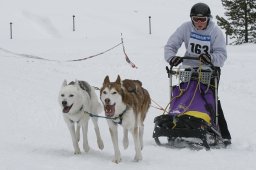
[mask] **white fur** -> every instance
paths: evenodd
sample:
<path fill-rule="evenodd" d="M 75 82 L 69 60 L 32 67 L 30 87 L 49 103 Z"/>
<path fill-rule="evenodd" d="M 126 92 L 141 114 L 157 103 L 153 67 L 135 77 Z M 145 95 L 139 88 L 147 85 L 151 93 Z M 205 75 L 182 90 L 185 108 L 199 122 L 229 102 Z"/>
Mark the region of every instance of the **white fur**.
<path fill-rule="evenodd" d="M 139 129 L 143 129 L 143 125 L 141 125 L 139 118 L 136 118 L 132 108 L 129 108 L 124 114 L 121 126 L 123 127 L 123 132 L 124 134 L 123 139 L 123 143 L 124 149 L 127 149 L 129 144 L 128 135 L 128 131 L 130 131 L 133 137 L 135 148 L 135 154 L 134 161 L 138 161 L 142 160 L 142 155 L 141 150 L 143 146 L 143 140 L 142 142 L 143 134 L 143 130 Z M 102 93 L 100 97 L 103 104 L 104 106 L 105 104 L 105 99 L 110 99 L 110 103 L 111 105 L 115 103 L 115 113 L 113 117 L 117 117 L 120 114 L 125 110 L 127 106 L 122 100 L 122 98 L 120 94 L 114 89 L 105 88 Z M 118 135 L 117 124 L 113 122 L 114 121 L 108 119 L 107 121 L 108 123 L 112 141 L 114 149 L 114 157 L 112 161 L 115 163 L 119 163 L 121 160 L 121 155 L 118 143 Z"/>
<path fill-rule="evenodd" d="M 88 152 L 90 148 L 88 142 L 87 131 L 88 133 L 88 122 L 90 118 L 90 116 L 84 112 L 94 113 L 92 114 L 98 114 L 102 111 L 102 107 L 97 98 L 95 91 L 96 90 L 92 87 L 89 95 L 87 91 L 86 91 L 80 88 L 80 87 L 77 80 L 74 85 L 67 85 L 67 83 L 65 79 L 59 93 L 59 95 L 58 100 L 62 110 L 63 111 L 63 101 L 67 101 L 67 106 L 69 106 L 73 105 L 71 109 L 70 109 L 68 113 L 63 113 L 63 116 L 66 123 L 70 132 L 73 144 L 74 150 L 74 154 L 80 154 L 81 152 L 78 143 L 80 139 L 80 127 L 82 127 L 83 141 L 83 148 L 85 152 Z M 95 132 L 97 137 L 98 148 L 103 149 L 104 145 L 100 135 L 99 126 L 98 128 L 97 118 L 93 117 L 92 116 L 92 120 L 94 125 Z M 77 125 L 75 130 L 75 124 Z"/>

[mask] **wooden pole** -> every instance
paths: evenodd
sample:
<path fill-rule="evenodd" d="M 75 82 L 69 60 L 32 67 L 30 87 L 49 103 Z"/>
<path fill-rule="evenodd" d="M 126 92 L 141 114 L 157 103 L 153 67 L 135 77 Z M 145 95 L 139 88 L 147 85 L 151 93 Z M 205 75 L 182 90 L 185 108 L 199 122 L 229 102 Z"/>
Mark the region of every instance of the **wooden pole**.
<path fill-rule="evenodd" d="M 151 16 L 149 16 L 149 34 L 151 34 Z"/>
<path fill-rule="evenodd" d="M 10 39 L 14 38 L 13 37 L 12 32 L 12 24 L 14 23 L 10 22 Z"/>
<path fill-rule="evenodd" d="M 226 31 L 226 45 L 228 45 L 228 35 Z"/>
<path fill-rule="evenodd" d="M 75 15 L 73 15 L 73 31 L 75 31 Z"/>

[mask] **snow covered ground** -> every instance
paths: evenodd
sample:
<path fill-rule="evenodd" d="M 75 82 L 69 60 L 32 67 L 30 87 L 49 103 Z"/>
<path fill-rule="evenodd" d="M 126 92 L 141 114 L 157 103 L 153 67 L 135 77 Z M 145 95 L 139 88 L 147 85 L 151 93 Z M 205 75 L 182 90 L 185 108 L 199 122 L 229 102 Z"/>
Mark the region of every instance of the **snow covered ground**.
<path fill-rule="evenodd" d="M 161 111 L 151 107 L 145 122 L 143 160 L 137 163 L 133 162 L 134 148 L 132 140 L 130 135 L 130 147 L 125 151 L 121 146 L 122 162 L 117 165 L 111 162 L 113 154 L 113 149 L 106 121 L 102 119 L 98 120 L 105 147 L 103 151 L 98 150 L 92 124 L 90 121 L 89 142 L 91 148 L 90 152 L 79 155 L 74 155 L 70 136 L 57 101 L 58 92 L 64 79 L 71 81 L 76 79 L 85 80 L 94 86 L 101 87 L 104 77 L 109 74 L 111 80 L 115 80 L 118 73 L 122 78 L 139 79 L 149 91 L 153 100 L 164 108 L 168 103 L 168 81 L 165 69 L 166 63 L 163 57 L 163 48 L 170 34 L 183 22 L 189 19 L 189 12 L 192 5 L 198 1 L 194 0 L 179 0 L 175 1 L 161 0 L 114 0 L 102 1 L 77 0 L 73 1 L 63 0 L 36 0 L 2 0 L 0 8 L 0 80 L 1 84 L 0 93 L 1 112 L 0 135 L 0 170 L 28 170 L 36 169 L 48 170 L 55 169 L 70 170 L 91 169 L 100 170 L 127 169 L 150 170 L 158 169 L 193 170 L 215 170 L 219 169 L 232 170 L 256 170 L 256 139 L 255 112 L 256 94 L 254 89 L 256 85 L 255 75 L 256 45 L 248 44 L 237 46 L 227 46 L 228 52 L 228 58 L 222 71 L 219 94 L 232 137 L 232 146 L 226 149 L 219 149 L 194 151 L 189 149 L 170 149 L 157 146 L 152 137 L 154 125 L 153 120 Z M 94 58 L 78 62 L 65 62 L 68 60 L 84 58 L 104 51 L 120 43 L 120 36 L 122 32 L 126 51 L 131 61 L 137 65 L 138 69 L 132 68 L 125 60 L 121 45 Z M 218 14 L 223 15 L 223 9 L 220 1 L 202 0 L 211 7 L 214 16 Z M 148 16 L 152 16 L 152 34 L 149 35 Z M 9 22 L 13 22 L 13 39 L 10 39 Z M 72 18 L 75 14 L 76 31 L 72 32 Z M 32 59 L 38 57 L 55 61 Z M 180 49 L 179 54 L 183 55 L 184 49 Z"/>

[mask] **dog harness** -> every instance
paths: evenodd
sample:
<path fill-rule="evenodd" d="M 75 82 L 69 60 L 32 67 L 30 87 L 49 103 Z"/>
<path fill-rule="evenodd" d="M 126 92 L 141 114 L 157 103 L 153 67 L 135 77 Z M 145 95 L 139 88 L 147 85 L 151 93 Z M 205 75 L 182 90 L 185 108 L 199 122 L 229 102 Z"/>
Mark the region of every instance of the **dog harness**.
<path fill-rule="evenodd" d="M 108 119 L 112 120 L 114 124 L 120 124 L 121 125 L 122 124 L 123 116 L 126 112 L 128 109 L 128 105 L 123 112 L 116 117 L 112 117 L 102 116 L 97 115 L 86 111 L 84 111 L 84 113 L 89 115 L 91 117 L 95 117 Z"/>

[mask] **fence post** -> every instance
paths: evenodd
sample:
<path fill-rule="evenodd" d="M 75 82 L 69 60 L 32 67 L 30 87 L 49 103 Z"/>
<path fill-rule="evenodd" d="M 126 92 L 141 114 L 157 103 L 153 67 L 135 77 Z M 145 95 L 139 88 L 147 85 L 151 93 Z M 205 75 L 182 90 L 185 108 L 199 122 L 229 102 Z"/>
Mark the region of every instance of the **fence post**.
<path fill-rule="evenodd" d="M 151 16 L 149 16 L 149 34 L 151 34 Z"/>
<path fill-rule="evenodd" d="M 12 39 L 13 38 L 12 33 L 12 22 L 10 22 L 10 39 Z"/>
<path fill-rule="evenodd" d="M 75 15 L 73 15 L 73 31 L 75 31 Z"/>

